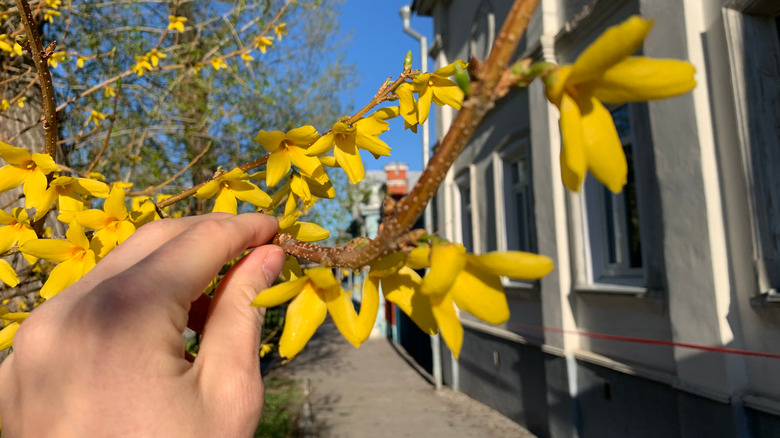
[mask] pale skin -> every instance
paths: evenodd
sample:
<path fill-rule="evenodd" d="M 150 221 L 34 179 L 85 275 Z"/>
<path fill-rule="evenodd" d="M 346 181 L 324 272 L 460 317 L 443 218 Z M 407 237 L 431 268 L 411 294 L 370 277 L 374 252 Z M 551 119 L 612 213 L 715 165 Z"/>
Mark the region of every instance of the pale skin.
<path fill-rule="evenodd" d="M 258 214 L 210 214 L 148 223 L 104 259 L 82 279 L 35 310 L 15 334 L 14 351 L 0 368 L 0 414 L 3 437 L 118 437 L 122 436 L 177 437 L 252 436 L 262 410 L 263 390 L 258 354 L 264 310 L 249 306 L 251 300 L 277 278 L 285 258 L 280 248 L 267 244 L 279 227 L 275 218 Z M 225 263 L 253 247 L 253 251 L 234 266 L 222 280 L 212 301 L 201 293 Z M 186 326 L 203 333 L 199 354 L 194 360 L 185 356 L 182 332 Z"/>

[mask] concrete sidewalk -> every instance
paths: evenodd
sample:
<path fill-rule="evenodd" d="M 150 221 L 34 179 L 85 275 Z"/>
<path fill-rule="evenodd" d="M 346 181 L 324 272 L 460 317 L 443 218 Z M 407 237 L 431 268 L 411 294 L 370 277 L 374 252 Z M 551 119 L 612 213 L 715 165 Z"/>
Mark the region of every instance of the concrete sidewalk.
<path fill-rule="evenodd" d="M 429 438 L 494 437 L 533 438 L 532 434 L 497 412 L 462 394 L 446 389 L 437 392 L 427 380 L 405 361 L 385 338 L 371 339 L 357 350 L 343 339 L 329 319 L 320 329 L 301 354 L 278 372 L 301 381 L 310 391 L 306 410 L 310 409 L 310 422 L 305 428 L 305 436 L 349 438 L 354 437 L 425 437 Z"/>

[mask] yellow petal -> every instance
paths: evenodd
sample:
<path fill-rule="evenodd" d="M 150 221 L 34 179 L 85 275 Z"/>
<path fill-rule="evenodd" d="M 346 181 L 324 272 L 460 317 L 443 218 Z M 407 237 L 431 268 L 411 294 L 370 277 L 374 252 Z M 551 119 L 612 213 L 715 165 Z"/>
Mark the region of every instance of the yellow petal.
<path fill-rule="evenodd" d="M 418 124 L 424 124 L 427 120 L 430 109 L 433 93 L 433 88 L 426 83 L 419 91 L 417 106 L 418 108 Z"/>
<path fill-rule="evenodd" d="M 31 154 L 31 159 L 35 162 L 37 166 L 44 174 L 48 174 L 59 170 L 54 160 L 50 155 L 46 154 L 36 153 Z"/>
<path fill-rule="evenodd" d="M 47 182 L 46 176 L 40 171 L 36 170 L 36 171 L 31 172 L 24 182 L 23 191 L 26 197 L 25 208 L 30 209 L 36 206 L 43 206 L 45 199 L 52 199 L 46 196 Z"/>
<path fill-rule="evenodd" d="M 77 223 L 71 224 L 66 232 L 66 236 L 69 242 L 82 249 L 87 249 L 89 245 L 89 241 L 86 236 L 83 227 Z"/>
<path fill-rule="evenodd" d="M 601 101 L 612 104 L 662 99 L 679 95 L 691 90 L 697 85 L 694 78 L 695 68 L 690 62 L 668 59 L 653 59 L 642 57 L 630 57 L 613 66 L 597 81 L 593 92 L 595 97 Z"/>
<path fill-rule="evenodd" d="M 25 180 L 30 173 L 12 165 L 7 165 L 0 168 L 0 192 L 4 192 L 10 189 L 20 186 Z"/>
<path fill-rule="evenodd" d="M 288 131 L 285 137 L 292 143 L 299 146 L 306 146 L 310 144 L 316 140 L 319 136 L 315 128 L 309 124 L 305 126 L 299 127 Z"/>
<path fill-rule="evenodd" d="M 270 187 L 274 186 L 289 172 L 291 165 L 291 160 L 286 150 L 280 150 L 271 154 L 268 160 L 266 168 L 267 172 L 266 177 L 266 184 Z"/>
<path fill-rule="evenodd" d="M 46 282 L 40 290 L 41 297 L 48 300 L 74 283 L 83 276 L 83 267 L 81 261 L 66 260 L 53 268 Z"/>
<path fill-rule="evenodd" d="M 348 149 L 335 148 L 334 155 L 341 168 L 343 168 L 349 179 L 354 185 L 363 180 L 365 173 L 361 158 L 359 154 L 359 151 L 355 145 Z"/>
<path fill-rule="evenodd" d="M 406 265 L 415 270 L 420 269 L 428 268 L 430 265 L 430 256 L 431 248 L 422 246 L 414 249 L 410 252 L 407 258 Z"/>
<path fill-rule="evenodd" d="M 456 278 L 464 266 L 466 261 L 464 247 L 457 245 L 436 245 L 431 252 L 431 267 L 428 273 L 423 280 L 421 288 L 422 293 L 428 295 L 437 295 L 446 293 L 451 287 Z"/>
<path fill-rule="evenodd" d="M 236 198 L 245 202 L 247 202 L 261 208 L 268 208 L 271 204 L 271 197 L 257 186 L 246 181 L 232 182 L 230 188 Z"/>
<path fill-rule="evenodd" d="M 447 105 L 459 110 L 461 107 L 462 102 L 464 98 L 464 92 L 460 89 L 456 83 L 447 79 L 432 77 L 433 87 L 433 101 L 439 105 Z"/>
<path fill-rule="evenodd" d="M 0 157 L 9 163 L 14 164 L 21 164 L 31 159 L 31 155 L 26 149 L 13 146 L 7 143 L 0 141 Z"/>
<path fill-rule="evenodd" d="M 318 289 L 332 289 L 340 287 L 340 283 L 335 278 L 330 268 L 323 267 L 319 267 L 306 271 L 306 275 Z"/>
<path fill-rule="evenodd" d="M 237 203 L 236 198 L 231 190 L 230 190 L 222 186 L 216 198 L 214 206 L 212 212 L 223 212 L 233 214 L 237 214 Z"/>
<path fill-rule="evenodd" d="M 606 187 L 615 193 L 619 193 L 627 181 L 627 161 L 611 115 L 607 109 L 596 99 L 591 97 L 589 103 L 579 102 L 582 113 L 582 122 L 583 136 L 588 165 L 588 169 L 596 179 L 603 183 Z"/>
<path fill-rule="evenodd" d="M 325 239 L 329 236 L 329 231 L 314 223 L 302 222 L 296 221 L 292 226 L 280 231 L 286 233 L 291 234 L 295 239 L 306 242 L 313 242 Z"/>
<path fill-rule="evenodd" d="M 635 15 L 618 25 L 609 28 L 592 44 L 580 55 L 572 66 L 573 70 L 566 84 L 573 85 L 597 79 L 608 69 L 635 52 L 640 48 L 653 23 Z"/>
<path fill-rule="evenodd" d="M 432 336 L 437 333 L 437 324 L 431 309 L 430 301 L 427 296 L 421 294 L 419 290 L 422 280 L 418 274 L 408 267 L 403 267 L 397 274 L 381 279 L 381 285 L 385 298 L 400 308 L 405 314 L 409 316 L 422 331 Z"/>
<path fill-rule="evenodd" d="M 357 315 L 351 302 L 344 290 L 339 287 L 325 291 L 320 291 L 320 296 L 324 298 L 326 302 L 328 311 L 335 324 L 346 340 L 356 347 L 359 347 L 362 342 L 357 333 Z"/>
<path fill-rule="evenodd" d="M 103 258 L 117 246 L 118 242 L 118 238 L 117 234 L 106 229 L 102 229 L 96 232 L 95 232 L 90 243 L 90 248 L 96 253 L 99 258 Z"/>
<path fill-rule="evenodd" d="M 103 211 L 95 209 L 88 210 L 80 211 L 75 213 L 75 220 L 82 226 L 96 230 L 101 229 L 107 225 L 110 219 L 108 215 Z M 63 214 L 59 215 L 63 217 Z"/>
<path fill-rule="evenodd" d="M 302 173 L 315 179 L 322 177 L 324 170 L 320 161 L 317 157 L 313 157 L 306 155 L 306 150 L 295 146 L 290 146 L 288 149 L 290 158 L 292 163 L 301 170 Z"/>
<path fill-rule="evenodd" d="M 394 274 L 403 267 L 406 260 L 406 255 L 401 251 L 396 252 L 384 256 L 378 260 L 371 264 L 370 275 L 378 278 L 381 277 L 386 277 Z"/>
<path fill-rule="evenodd" d="M 282 357 L 291 358 L 298 354 L 325 319 L 327 312 L 327 305 L 319 296 L 310 285 L 307 284 L 294 300 L 292 300 L 287 309 L 283 332 L 279 344 L 279 352 Z"/>
<path fill-rule="evenodd" d="M 397 117 L 401 114 L 400 106 L 393 106 L 391 107 L 387 107 L 381 108 L 372 113 L 371 116 L 381 120 L 388 120 Z M 412 99 L 411 105 L 414 106 L 414 103 Z M 415 124 L 416 122 L 416 116 L 415 118 Z M 413 109 L 416 111 L 416 108 Z"/>
<path fill-rule="evenodd" d="M 290 300 L 302 291 L 304 286 L 308 282 L 308 278 L 304 277 L 301 277 L 294 280 L 281 283 L 260 292 L 251 303 L 252 306 L 259 307 L 274 307 Z"/>
<path fill-rule="evenodd" d="M 303 275 L 299 264 L 297 260 L 294 256 L 287 255 L 283 266 L 280 275 L 282 279 L 289 282 L 290 281 L 303 277 Z"/>
<path fill-rule="evenodd" d="M 118 244 L 122 243 L 130 237 L 136 230 L 135 226 L 131 222 L 126 220 L 121 222 L 118 227 L 117 232 L 118 240 Z"/>
<path fill-rule="evenodd" d="M 22 244 L 19 249 L 22 253 L 31 255 L 35 257 L 42 258 L 51 262 L 63 262 L 70 259 L 74 246 L 73 244 L 65 240 L 45 239 L 35 239 Z"/>
<path fill-rule="evenodd" d="M 560 110 L 561 116 L 560 120 L 562 139 L 561 155 L 560 156 L 562 172 L 562 178 L 566 187 L 574 191 L 578 191 L 584 178 L 587 169 L 587 165 L 583 133 L 582 118 L 579 108 L 573 98 L 566 93 L 563 93 Z"/>
<path fill-rule="evenodd" d="M 360 310 L 357 317 L 356 330 L 356 336 L 359 343 L 364 342 L 370 335 L 375 322 L 379 307 L 379 278 L 369 275 L 367 279 L 365 280 L 361 294 L 361 299 Z"/>
<path fill-rule="evenodd" d="M 17 244 L 20 246 L 25 243 L 32 240 L 36 240 L 38 238 L 36 232 L 29 228 L 25 228 L 20 232 Z M 23 257 L 29 262 L 27 263 L 33 264 L 39 259 L 32 255 L 23 253 Z"/>
<path fill-rule="evenodd" d="M 463 337 L 463 329 L 458 319 L 452 296 L 449 294 L 435 295 L 429 297 L 432 311 L 440 330 L 443 339 L 452 352 L 453 356 L 457 359 L 462 345 Z"/>
<path fill-rule="evenodd" d="M 218 179 L 215 179 L 208 182 L 203 186 L 197 190 L 194 196 L 198 198 L 205 199 L 211 198 L 216 195 L 221 187 L 222 180 Z"/>
<path fill-rule="evenodd" d="M 369 135 L 359 129 L 357 130 L 355 144 L 360 148 L 368 151 L 375 155 L 386 156 L 391 156 L 391 149 L 385 142 L 381 140 L 375 135 Z"/>
<path fill-rule="evenodd" d="M 450 291 L 455 302 L 459 308 L 491 324 L 501 324 L 509 319 L 509 309 L 503 287 L 498 276 L 474 266 L 467 265 L 457 278 Z"/>
<path fill-rule="evenodd" d="M 109 195 L 104 204 L 104 208 L 103 209 L 108 216 L 122 220 L 126 219 L 128 215 L 125 203 L 125 197 L 126 195 L 124 189 L 119 186 L 114 186 L 111 190 Z"/>
<path fill-rule="evenodd" d="M 15 287 L 19 282 L 18 276 L 13 268 L 8 261 L 0 258 L 0 280 L 7 285 L 11 287 Z"/>
<path fill-rule="evenodd" d="M 29 207 L 35 209 L 34 221 L 37 221 L 44 217 L 50 210 L 52 206 L 58 198 L 57 190 L 51 187 L 45 190 L 37 199 L 30 199 L 31 203 Z M 76 201 L 80 204 L 80 201 Z"/>
<path fill-rule="evenodd" d="M 20 325 L 18 322 L 12 322 L 12 323 L 3 328 L 0 332 L 0 350 L 6 349 L 12 346 L 14 336 Z"/>
<path fill-rule="evenodd" d="M 408 83 L 402 83 L 396 90 L 396 94 L 398 95 L 400 108 L 399 109 L 400 114 L 408 124 L 414 125 L 418 123 L 418 113 L 413 94 L 414 89 L 412 85 Z"/>
<path fill-rule="evenodd" d="M 19 233 L 14 226 L 4 226 L 0 228 L 0 253 L 4 253 L 10 249 L 16 244 L 19 237 Z"/>
<path fill-rule="evenodd" d="M 305 151 L 308 156 L 315 156 L 320 155 L 326 153 L 332 149 L 335 145 L 335 136 L 332 132 L 322 136 L 316 141 Z"/>
<path fill-rule="evenodd" d="M 453 76 L 456 72 L 456 64 L 458 64 L 461 68 L 465 69 L 468 67 L 468 63 L 467 63 L 462 60 L 457 60 L 452 63 L 446 66 L 440 68 L 433 72 L 434 77 L 435 76 L 447 78 Z"/>
<path fill-rule="evenodd" d="M 281 143 L 285 138 L 285 134 L 280 131 L 268 131 L 260 130 L 254 139 L 258 143 L 265 149 L 269 152 L 274 152 L 278 150 Z"/>
<path fill-rule="evenodd" d="M 529 280 L 533 280 L 541 278 L 553 270 L 553 264 L 551 259 L 545 256 L 519 251 L 505 251 L 503 252 L 492 252 L 481 255 L 467 255 L 467 264 L 473 264 L 488 272 L 497 275 L 505 276 L 517 279 Z"/>

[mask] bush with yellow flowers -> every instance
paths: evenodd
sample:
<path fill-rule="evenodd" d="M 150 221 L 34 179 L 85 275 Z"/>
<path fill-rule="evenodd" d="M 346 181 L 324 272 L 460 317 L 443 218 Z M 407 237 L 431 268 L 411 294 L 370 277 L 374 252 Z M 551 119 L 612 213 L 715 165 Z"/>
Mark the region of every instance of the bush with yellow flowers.
<path fill-rule="evenodd" d="M 209 179 L 177 193 L 164 196 L 151 192 L 128 200 L 128 182 L 103 180 L 91 169 L 71 169 L 58 161 L 56 129 L 46 129 L 46 148 L 39 154 L 0 141 L 0 155 L 8 164 L 0 169 L 0 192 L 22 187 L 24 205 L 0 213 L 0 253 L 20 253 L 37 271 L 0 262 L 0 279 L 9 287 L 17 286 L 22 275 L 35 275 L 43 282 L 34 292 L 44 300 L 63 292 L 143 225 L 171 214 L 168 208 L 191 197 L 210 201 L 214 211 L 233 213 L 249 208 L 278 216 L 281 228 L 273 241 L 289 254 L 279 282 L 255 297 L 252 306 L 270 307 L 289 302 L 278 349 L 287 359 L 296 356 L 329 314 L 344 337 L 356 347 L 367 339 L 378 313 L 379 293 L 406 313 L 427 334 L 439 333 L 457 358 L 463 337 L 458 308 L 494 325 L 508 321 L 509 311 L 500 276 L 534 281 L 553 270 L 552 261 L 546 256 L 516 251 L 469 254 L 462 245 L 411 228 L 494 101 L 516 86 L 526 86 L 537 78 L 545 84 L 548 100 L 560 110 L 562 135 L 561 162 L 563 185 L 577 192 L 587 171 L 613 192 L 619 192 L 627 181 L 627 163 L 606 104 L 666 98 L 692 90 L 694 69 L 689 62 L 632 57 L 652 27 L 652 22 L 635 16 L 609 29 L 568 66 L 522 59 L 504 71 L 524 31 L 526 20 L 538 1 L 517 0 L 488 59 L 473 66 L 459 60 L 432 72 L 413 71 L 409 54 L 399 75 L 385 82 L 375 96 L 358 112 L 334 120 L 327 132 L 320 132 L 312 125 L 250 133 L 263 153 L 232 169 L 218 169 Z M 317 223 L 298 221 L 316 202 L 326 202 L 337 194 L 331 177 L 341 171 L 353 185 L 365 179 L 364 158 L 392 155 L 392 147 L 380 138 L 397 121 L 412 130 L 427 121 L 432 104 L 454 107 L 459 114 L 410 194 L 387 208 L 378 235 L 331 247 L 316 244 L 331 232 Z M 23 47 L 0 35 L 0 49 L 20 55 L 21 49 L 30 50 L 45 90 L 47 70 L 66 60 L 56 52 L 46 55 L 33 23 L 27 23 Z M 284 22 L 272 27 L 278 39 L 262 33 L 244 50 L 192 64 L 190 68 L 209 66 L 219 72 L 232 57 L 251 62 L 251 49 L 265 53 L 285 32 Z M 357 269 L 368 267 L 360 311 L 356 311 L 334 268 Z M 165 51 L 155 49 L 138 58 L 127 74 L 141 76 L 155 73 L 166 59 Z M 0 307 L 0 317 L 7 324 L 0 334 L 0 348 L 10 348 L 14 333 L 28 313 Z M 56 120 L 54 96 L 44 94 L 43 124 Z M 63 224 L 64 236 L 47 236 L 44 222 L 48 216 Z M 167 32 L 182 32 L 188 24 L 186 18 L 171 14 Z M 84 125 L 104 123 L 105 115 L 92 112 Z M 57 8 L 48 3 L 51 13 L 44 19 L 56 19 Z"/>

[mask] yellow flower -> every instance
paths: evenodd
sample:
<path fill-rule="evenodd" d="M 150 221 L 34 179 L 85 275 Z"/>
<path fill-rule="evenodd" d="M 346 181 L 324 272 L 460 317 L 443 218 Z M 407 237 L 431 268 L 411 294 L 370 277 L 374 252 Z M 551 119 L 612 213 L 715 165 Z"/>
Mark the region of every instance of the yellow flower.
<path fill-rule="evenodd" d="M 286 27 L 286 23 L 281 23 L 276 26 L 275 26 L 274 30 L 276 34 L 278 40 L 281 41 L 282 39 L 282 35 L 286 35 L 287 33 Z"/>
<path fill-rule="evenodd" d="M 226 68 L 228 67 L 224 60 L 220 58 L 211 58 L 210 62 L 213 68 L 217 71 L 221 69 L 222 68 Z"/>
<path fill-rule="evenodd" d="M 24 183 L 23 191 L 25 195 L 26 208 L 32 208 L 31 206 L 37 204 L 45 193 L 47 186 L 47 180 L 46 175 L 58 169 L 52 157 L 46 154 L 35 153 L 31 154 L 25 149 L 15 147 L 0 141 L 0 157 L 10 164 L 0 168 L 0 193 L 19 186 Z"/>
<path fill-rule="evenodd" d="M 151 62 L 152 66 L 158 66 L 159 60 L 167 57 L 166 53 L 161 52 L 156 49 L 153 49 L 145 55 L 145 58 L 149 60 Z"/>
<path fill-rule="evenodd" d="M 365 172 L 358 148 L 366 150 L 377 156 L 389 156 L 391 149 L 386 143 L 379 139 L 378 135 L 388 130 L 388 122 L 369 116 L 359 120 L 351 126 L 339 121 L 334 125 L 332 131 L 318 139 L 308 150 L 306 155 L 315 156 L 326 153 L 335 147 L 334 155 L 338 163 L 344 170 L 351 182 L 355 184 L 364 178 Z"/>
<path fill-rule="evenodd" d="M 387 300 L 394 303 L 412 319 L 426 333 L 435 334 L 438 329 L 454 356 L 458 357 L 463 337 L 463 331 L 454 305 L 491 324 L 501 324 L 509 318 L 509 310 L 500 277 L 505 276 L 522 279 L 539 279 L 552 270 L 552 261 L 544 256 L 515 251 L 489 253 L 482 255 L 467 254 L 461 245 L 447 244 L 435 246 L 431 249 L 423 247 L 417 248 L 406 257 L 401 253 L 390 254 L 371 266 L 369 279 L 378 279 Z M 423 280 L 414 270 L 431 266 L 427 276 Z"/>
<path fill-rule="evenodd" d="M 562 138 L 561 161 L 563 182 L 571 190 L 578 191 L 587 170 L 613 192 L 620 192 L 627 179 L 627 162 L 612 117 L 601 102 L 612 104 L 665 98 L 685 93 L 695 87 L 694 68 L 689 62 L 666 59 L 655 59 L 629 56 L 640 48 L 653 23 L 634 15 L 621 24 L 611 27 L 583 52 L 572 65 L 562 66 L 547 82 L 547 98 L 560 109 Z"/>
<path fill-rule="evenodd" d="M 18 322 L 12 322 L 12 323 L 3 328 L 0 332 L 0 350 L 7 349 L 13 345 L 13 340 L 14 336 L 20 325 Z"/>
<path fill-rule="evenodd" d="M 404 119 L 407 125 L 413 126 L 418 124 L 418 114 L 417 103 L 414 99 L 414 86 L 408 83 L 403 83 L 394 91 L 399 98 L 399 113 Z"/>
<path fill-rule="evenodd" d="M 25 101 L 27 100 L 27 97 L 23 96 L 21 97 L 19 97 L 16 102 L 18 107 L 22 109 L 25 105 Z"/>
<path fill-rule="evenodd" d="M 279 352 L 284 357 L 291 358 L 298 354 L 325 319 L 329 312 L 337 327 L 346 339 L 354 346 L 358 346 L 370 335 L 370 326 L 367 333 L 364 327 L 358 327 L 358 316 L 341 284 L 333 275 L 330 268 L 321 268 L 309 269 L 303 277 L 276 285 L 263 291 L 252 301 L 252 305 L 258 307 L 274 307 L 292 299 L 287 309 L 283 331 L 279 344 Z"/>
<path fill-rule="evenodd" d="M 133 67 L 133 72 L 139 76 L 143 76 L 146 71 L 151 71 L 153 68 L 149 61 L 148 56 L 142 56 L 140 57 L 136 57 L 136 63 Z"/>
<path fill-rule="evenodd" d="M 95 251 L 98 258 L 103 257 L 133 234 L 136 229 L 130 220 L 125 204 L 125 191 L 121 186 L 115 185 L 111 190 L 103 206 L 103 210 L 93 209 L 77 212 L 75 216 L 76 223 L 96 231 L 93 236 L 92 247 Z"/>
<path fill-rule="evenodd" d="M 291 165 L 295 165 L 301 172 L 311 178 L 319 180 L 327 177 L 320 161 L 315 157 L 311 157 L 306 154 L 306 148 L 319 137 L 315 127 L 308 125 L 290 130 L 286 134 L 280 131 L 259 131 L 254 140 L 271 154 L 267 163 L 266 184 L 270 187 L 274 186 L 289 172 Z"/>
<path fill-rule="evenodd" d="M 17 244 L 20 246 L 24 243 L 28 241 L 37 239 L 37 235 L 33 229 L 26 210 L 20 207 L 13 208 L 11 214 L 4 211 L 0 211 L 0 222 L 3 226 L 0 229 L 0 253 L 4 253 Z M 23 254 L 25 259 L 32 265 L 37 261 L 36 257 L 27 254 Z"/>
<path fill-rule="evenodd" d="M 184 32 L 184 25 L 187 21 L 187 17 L 170 15 L 169 17 L 169 23 L 167 29 L 170 30 L 175 30 L 179 32 Z"/>
<path fill-rule="evenodd" d="M 52 9 L 59 9 L 59 8 L 61 4 L 61 0 L 46 0 L 46 6 Z"/>
<path fill-rule="evenodd" d="M 131 204 L 131 210 L 128 217 L 130 221 L 137 229 L 149 222 L 160 218 L 155 207 L 155 203 L 150 200 L 145 196 L 141 197 L 133 197 Z M 145 199 L 139 199 L 141 198 L 147 198 Z"/>
<path fill-rule="evenodd" d="M 329 237 L 329 231 L 314 223 L 297 221 L 297 219 L 300 215 L 300 212 L 293 212 L 292 214 L 286 215 L 279 219 L 279 234 L 289 234 L 294 238 L 300 241 L 307 242 L 313 242 L 323 240 Z"/>
<path fill-rule="evenodd" d="M 251 53 L 247 51 L 248 52 L 241 53 L 240 57 L 244 62 L 247 67 L 250 66 L 250 62 L 255 59 L 251 56 Z"/>
<path fill-rule="evenodd" d="M 262 344 L 260 348 L 259 355 L 262 359 L 264 357 L 273 351 L 273 344 L 269 343 L 265 343 L 267 344 Z"/>
<path fill-rule="evenodd" d="M 66 52 L 59 51 L 61 52 L 55 52 L 50 55 L 47 59 L 47 63 L 53 68 L 57 67 L 59 63 L 64 62 L 68 60 L 68 56 Z"/>
<path fill-rule="evenodd" d="M 10 105 L 7 99 L 2 99 L 2 101 L 0 101 L 0 111 L 4 111 L 8 109 L 10 106 Z"/>
<path fill-rule="evenodd" d="M 455 82 L 448 79 L 455 74 L 456 64 L 460 64 L 461 67 L 466 68 L 466 63 L 461 60 L 457 60 L 451 64 L 441 68 L 432 73 L 420 73 L 413 81 L 415 91 L 419 93 L 418 104 L 418 123 L 422 124 L 426 121 L 429 113 L 431 102 L 441 106 L 446 105 L 452 106 L 456 109 L 460 109 L 464 97 L 464 93 Z M 398 98 L 403 98 L 401 94 Z"/>
<path fill-rule="evenodd" d="M 271 202 L 271 197 L 264 192 L 256 185 L 248 181 L 249 176 L 239 168 L 236 168 L 215 178 L 207 183 L 196 192 L 195 197 L 207 199 L 216 196 L 213 212 L 224 212 L 233 214 L 237 214 L 237 199 L 247 202 L 261 208 L 266 208 L 270 206 Z"/>
<path fill-rule="evenodd" d="M 314 197 L 330 199 L 335 196 L 335 189 L 330 181 L 328 179 L 324 184 L 317 181 L 294 171 L 289 181 L 290 189 L 294 195 L 305 202 L 310 202 L 314 200 Z"/>
<path fill-rule="evenodd" d="M 104 94 L 105 97 L 112 97 L 116 95 L 114 88 L 110 87 L 106 87 Z"/>
<path fill-rule="evenodd" d="M 260 50 L 264 54 L 266 53 L 267 47 L 273 45 L 273 39 L 274 38 L 270 37 L 259 36 L 255 39 L 253 44 L 255 48 Z"/>
<path fill-rule="evenodd" d="M 19 280 L 18 276 L 13 268 L 9 262 L 4 259 L 0 259 L 0 281 L 11 287 L 14 287 L 19 284 Z"/>
<path fill-rule="evenodd" d="M 22 54 L 22 47 L 19 43 L 15 42 L 14 41 L 13 51 L 17 56 L 21 56 Z"/>
<path fill-rule="evenodd" d="M 52 9 L 46 9 L 44 12 L 44 20 L 53 23 L 53 18 L 56 17 L 60 16 L 61 14 L 60 12 Z"/>
<path fill-rule="evenodd" d="M 77 66 L 78 68 L 82 68 L 84 64 L 84 61 L 88 59 L 87 57 L 81 56 L 77 56 Z"/>
<path fill-rule="evenodd" d="M 49 299 L 75 282 L 95 266 L 95 254 L 90 248 L 89 241 L 86 237 L 83 228 L 77 223 L 72 223 L 66 233 L 67 240 L 47 239 L 39 239 L 28 241 L 20 246 L 20 251 L 46 260 L 55 263 L 60 263 L 50 272 L 49 277 L 40 292 L 41 297 Z"/>
<path fill-rule="evenodd" d="M 0 34 L 0 51 L 9 52 L 9 53 L 13 53 L 13 46 L 15 42 L 6 34 Z"/>
<path fill-rule="evenodd" d="M 106 115 L 102 113 L 95 110 L 91 110 L 87 123 L 94 123 L 98 127 L 101 120 L 105 120 L 106 116 Z"/>
<path fill-rule="evenodd" d="M 77 178 L 69 176 L 58 176 L 50 183 L 48 188 L 38 201 L 33 203 L 29 208 L 36 208 L 36 213 L 34 219 L 36 221 L 43 217 L 49 210 L 52 204 L 57 200 L 59 212 L 72 211 L 80 211 L 84 209 L 84 203 L 90 196 L 102 198 L 106 198 L 109 193 L 109 188 L 105 183 L 89 178 Z"/>

